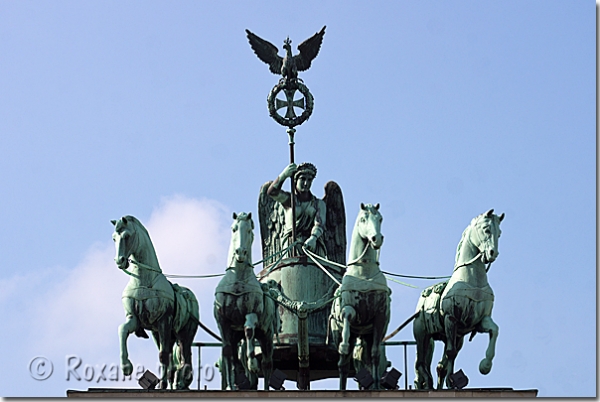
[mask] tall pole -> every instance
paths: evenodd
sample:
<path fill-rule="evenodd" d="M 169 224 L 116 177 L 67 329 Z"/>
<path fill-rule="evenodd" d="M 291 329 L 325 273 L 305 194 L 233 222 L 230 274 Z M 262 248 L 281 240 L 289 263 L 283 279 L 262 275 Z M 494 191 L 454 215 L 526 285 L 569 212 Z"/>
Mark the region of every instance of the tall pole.
<path fill-rule="evenodd" d="M 292 245 L 296 240 L 296 227 L 295 204 L 295 173 L 290 177 L 291 181 L 291 198 L 292 226 Z M 286 130 L 288 134 L 289 138 L 290 159 L 290 163 L 294 163 L 294 135 L 296 130 L 290 127 Z M 296 256 L 296 248 L 297 247 L 293 246 L 290 252 L 291 256 Z"/>
<path fill-rule="evenodd" d="M 314 105 L 314 99 L 309 90 L 297 76 L 297 70 L 301 70 L 296 64 L 298 59 L 302 60 L 306 70 L 319 51 L 325 31 L 325 26 L 320 31 L 302 43 L 299 48 L 301 54 L 292 57 L 289 37 L 284 42 L 284 47 L 287 51 L 286 60 L 269 51 L 276 47 L 247 30 L 246 31 L 250 45 L 261 61 L 271 65 L 277 60 L 285 60 L 286 67 L 281 70 L 282 77 L 270 92 L 267 98 L 267 104 L 270 116 L 279 124 L 288 127 L 286 131 L 289 137 L 290 164 L 294 164 L 294 135 L 296 131 L 294 127 L 299 125 L 306 121 L 312 113 Z M 307 309 L 300 308 L 298 312 L 298 338 L 297 342 L 299 362 L 299 369 L 298 388 L 305 390 L 310 389 L 310 378 Z M 294 177 L 296 172 L 290 176 L 291 186 L 290 198 L 291 216 L 291 239 L 293 246 L 288 254 L 292 257 L 298 257 L 301 253 L 296 249 L 297 231 L 296 225 L 295 194 L 296 186 Z M 303 95 L 302 99 L 294 100 L 294 95 L 297 90 Z M 276 98 L 282 90 L 286 97 L 286 101 Z M 303 110 L 302 114 L 298 117 L 294 111 L 295 107 Z M 286 107 L 285 117 L 281 115 L 276 111 Z M 272 66 L 270 71 L 275 72 Z"/>

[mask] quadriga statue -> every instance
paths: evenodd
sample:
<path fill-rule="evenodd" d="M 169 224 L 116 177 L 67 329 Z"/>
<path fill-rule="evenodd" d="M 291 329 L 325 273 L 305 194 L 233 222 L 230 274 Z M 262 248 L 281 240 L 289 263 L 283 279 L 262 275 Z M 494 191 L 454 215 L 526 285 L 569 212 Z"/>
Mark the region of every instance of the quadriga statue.
<path fill-rule="evenodd" d="M 492 209 L 474 218 L 464 231 L 457 248 L 454 270 L 449 280 L 432 286 L 423 291 L 417 306 L 413 330 L 417 348 L 415 368 L 416 374 L 415 385 L 417 389 L 433 389 L 433 378 L 430 370 L 435 340 L 443 341 L 445 345 L 443 356 L 437 367 L 438 381 L 437 388 L 441 389 L 446 381 L 446 387 L 451 387 L 450 375 L 454 374 L 454 363 L 457 355 L 463 345 L 464 335 L 471 333 L 471 340 L 476 333 L 488 333 L 490 338 L 485 357 L 479 365 L 479 370 L 483 375 L 490 372 L 495 352 L 495 346 L 498 335 L 498 327 L 491 318 L 494 299 L 494 294 L 488 282 L 486 264 L 491 264 L 498 256 L 498 241 L 501 231 L 499 226 L 505 215 L 496 216 Z"/>
<path fill-rule="evenodd" d="M 137 218 L 128 215 L 112 222 L 114 226 L 113 238 L 116 249 L 115 261 L 118 268 L 130 275 L 130 279 L 122 294 L 122 301 L 126 315 L 126 321 L 119 328 L 121 356 L 121 369 L 125 375 L 130 375 L 134 367 L 129 359 L 127 347 L 127 339 L 131 332 L 142 338 L 149 338 L 144 330 L 150 330 L 159 349 L 159 359 L 161 366 L 161 376 L 160 387 L 166 389 L 168 385 L 168 375 L 176 341 L 178 346 L 175 350 L 179 364 L 176 368 L 175 379 L 177 389 L 188 389 L 193 377 L 191 350 L 192 343 L 198 327 L 199 317 L 199 304 L 191 290 L 168 281 L 162 272 L 150 237 L 146 229 Z"/>

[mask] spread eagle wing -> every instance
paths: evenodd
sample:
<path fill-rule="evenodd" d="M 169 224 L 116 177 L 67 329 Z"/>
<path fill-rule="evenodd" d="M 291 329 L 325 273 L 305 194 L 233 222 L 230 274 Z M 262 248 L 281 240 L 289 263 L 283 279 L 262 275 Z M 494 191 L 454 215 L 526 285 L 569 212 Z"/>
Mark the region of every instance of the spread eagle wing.
<path fill-rule="evenodd" d="M 294 56 L 294 60 L 296 67 L 298 71 L 304 71 L 308 69 L 311 65 L 312 60 L 316 57 L 320 49 L 325 31 L 326 25 L 322 29 L 310 38 L 301 43 L 298 47 L 299 53 L 298 55 Z"/>
<path fill-rule="evenodd" d="M 283 58 L 278 55 L 278 48 L 271 43 L 263 39 L 246 29 L 247 37 L 253 50 L 260 60 L 268 64 L 271 72 L 280 76 L 283 63 Z"/>
<path fill-rule="evenodd" d="M 263 261 L 263 269 L 276 262 L 279 256 L 274 254 L 278 253 L 281 249 L 280 234 L 284 228 L 285 220 L 285 213 L 277 202 L 267 194 L 267 190 L 273 181 L 269 181 L 260 188 L 258 207 L 260 228 L 261 236 L 262 253 Z"/>
<path fill-rule="evenodd" d="M 341 189 L 338 184 L 333 181 L 329 181 L 325 186 L 325 195 L 323 199 L 326 205 L 326 229 L 323 235 L 327 251 L 328 259 L 346 266 L 346 248 L 347 244 L 346 235 L 346 221 L 345 208 Z"/>

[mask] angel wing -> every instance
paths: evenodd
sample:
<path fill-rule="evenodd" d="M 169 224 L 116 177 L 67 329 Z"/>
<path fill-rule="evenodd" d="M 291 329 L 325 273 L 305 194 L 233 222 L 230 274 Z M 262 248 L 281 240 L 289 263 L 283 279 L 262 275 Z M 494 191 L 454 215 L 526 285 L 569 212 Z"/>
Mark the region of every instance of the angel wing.
<path fill-rule="evenodd" d="M 263 269 L 274 263 L 279 256 L 273 256 L 281 250 L 280 234 L 284 228 L 285 222 L 285 213 L 279 208 L 279 204 L 268 195 L 267 190 L 273 181 L 268 181 L 260 188 L 258 208 L 261 237 L 263 264 Z"/>
<path fill-rule="evenodd" d="M 326 25 L 322 29 L 310 38 L 301 43 L 298 47 L 299 53 L 298 55 L 294 56 L 294 60 L 296 67 L 298 71 L 304 71 L 308 69 L 311 65 L 312 60 L 316 57 L 320 49 L 325 31 Z"/>
<path fill-rule="evenodd" d="M 271 43 L 263 39 L 246 29 L 247 37 L 253 50 L 260 60 L 268 64 L 271 72 L 279 75 L 281 72 L 283 62 L 283 58 L 278 55 L 278 48 Z M 309 65 L 310 67 L 310 60 Z"/>
<path fill-rule="evenodd" d="M 345 208 L 341 189 L 338 184 L 333 181 L 328 181 L 325 186 L 325 195 L 323 199 L 326 205 L 326 229 L 323 235 L 328 255 L 328 259 L 344 265 L 346 264 L 346 248 L 347 244 L 346 235 L 346 223 Z"/>

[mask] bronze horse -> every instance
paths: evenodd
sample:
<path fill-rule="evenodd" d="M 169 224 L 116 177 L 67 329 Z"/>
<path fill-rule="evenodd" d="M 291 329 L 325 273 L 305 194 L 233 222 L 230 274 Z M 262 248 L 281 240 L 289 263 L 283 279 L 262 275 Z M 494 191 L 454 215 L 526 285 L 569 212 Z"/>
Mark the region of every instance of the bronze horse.
<path fill-rule="evenodd" d="M 222 385 L 232 390 L 238 389 L 239 385 L 235 380 L 244 372 L 250 382 L 250 387 L 256 390 L 259 368 L 255 353 L 255 338 L 259 341 L 262 357 L 262 371 L 264 378 L 264 389 L 269 390 L 269 381 L 272 370 L 273 338 L 277 327 L 278 316 L 275 302 L 266 296 L 253 271 L 251 252 L 254 225 L 250 213 L 233 213 L 232 234 L 228 259 L 229 263 L 225 275 L 219 283 L 215 291 L 214 313 L 222 338 L 222 375 L 226 378 Z M 240 351 L 245 364 L 240 364 L 238 351 Z"/>

